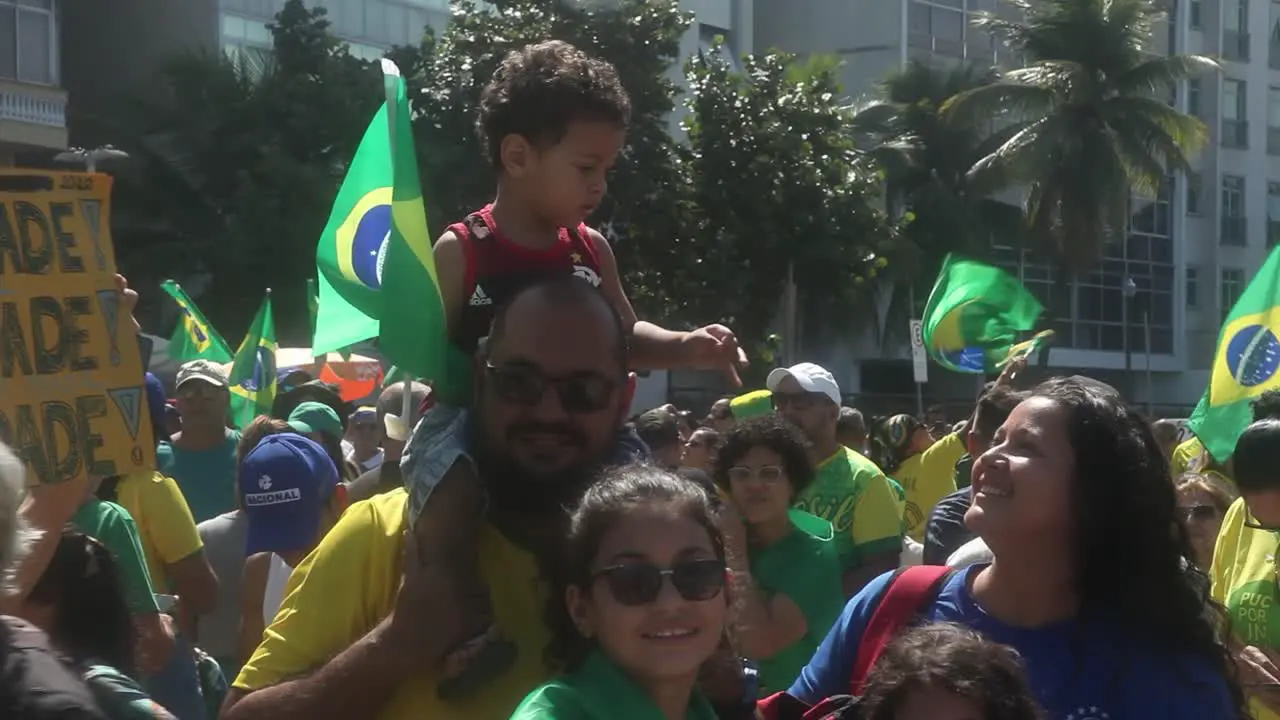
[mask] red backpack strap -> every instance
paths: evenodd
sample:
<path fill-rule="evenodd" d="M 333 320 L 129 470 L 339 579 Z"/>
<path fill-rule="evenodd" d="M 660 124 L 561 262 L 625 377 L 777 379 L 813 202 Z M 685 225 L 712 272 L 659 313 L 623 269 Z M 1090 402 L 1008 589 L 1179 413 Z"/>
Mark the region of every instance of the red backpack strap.
<path fill-rule="evenodd" d="M 923 565 L 899 569 L 891 578 L 885 588 L 875 602 L 873 612 L 862 633 L 850 682 L 851 691 L 854 696 L 861 695 L 867 675 L 886 646 L 900 629 L 912 623 L 921 611 L 935 600 L 942 588 L 954 573 L 953 569 L 943 566 L 931 566 Z"/>

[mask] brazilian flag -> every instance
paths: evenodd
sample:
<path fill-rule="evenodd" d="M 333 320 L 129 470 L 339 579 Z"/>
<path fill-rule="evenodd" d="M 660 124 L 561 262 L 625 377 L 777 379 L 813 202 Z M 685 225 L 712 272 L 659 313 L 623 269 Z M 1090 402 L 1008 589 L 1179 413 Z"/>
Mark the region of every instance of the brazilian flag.
<path fill-rule="evenodd" d="M 232 420 L 235 427 L 244 429 L 257 415 L 270 414 L 275 397 L 277 384 L 276 361 L 277 344 L 271 305 L 271 292 L 269 288 L 258 312 L 249 330 L 237 351 L 229 376 Z"/>
<path fill-rule="evenodd" d="M 1249 402 L 1267 391 L 1280 389 L 1280 248 L 1275 248 L 1224 320 L 1211 369 L 1209 385 L 1187 424 L 1216 461 L 1225 462 L 1233 454 L 1236 441 L 1252 419 Z"/>
<path fill-rule="evenodd" d="M 174 361 L 181 363 L 196 359 L 204 359 L 217 363 L 231 362 L 232 356 L 229 347 L 178 283 L 172 280 L 165 280 L 160 287 L 179 305 L 182 316 L 170 340 L 167 352 Z"/>
<path fill-rule="evenodd" d="M 1010 356 L 1016 345 L 1019 332 L 1032 330 L 1044 308 L 1018 280 L 999 268 L 952 254 L 946 257 L 925 309 L 923 319 L 923 342 L 929 355 L 942 366 L 955 372 L 979 374 L 998 369 Z M 1038 340 L 1032 349 L 1048 337 L 1042 334 L 1032 340 Z M 1027 351 L 1025 345 L 1017 351 Z"/>

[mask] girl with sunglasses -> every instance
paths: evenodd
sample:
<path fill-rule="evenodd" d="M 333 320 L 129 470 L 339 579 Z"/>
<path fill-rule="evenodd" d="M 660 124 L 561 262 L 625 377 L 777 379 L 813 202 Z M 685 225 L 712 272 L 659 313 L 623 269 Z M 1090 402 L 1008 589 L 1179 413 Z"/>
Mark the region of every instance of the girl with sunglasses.
<path fill-rule="evenodd" d="M 701 666 L 715 654 L 724 636 L 729 603 L 726 591 L 725 547 L 709 494 L 697 485 L 651 465 L 628 465 L 613 470 L 586 492 L 571 516 L 562 554 L 543 569 L 552 589 L 546 616 L 554 637 L 547 651 L 548 659 L 566 674 L 534 690 L 513 713 L 513 720 L 575 718 L 713 720 L 717 715 L 695 686 Z"/>
<path fill-rule="evenodd" d="M 789 688 L 843 609 L 845 599 L 841 582 L 842 569 L 830 522 L 791 507 L 795 499 L 813 480 L 814 474 L 806 440 L 799 428 L 773 414 L 745 420 L 727 434 L 715 465 L 715 482 L 733 503 L 721 515 L 730 557 L 734 563 L 734 588 L 738 606 L 734 636 L 743 654 L 760 665 L 760 689 L 764 695 Z"/>

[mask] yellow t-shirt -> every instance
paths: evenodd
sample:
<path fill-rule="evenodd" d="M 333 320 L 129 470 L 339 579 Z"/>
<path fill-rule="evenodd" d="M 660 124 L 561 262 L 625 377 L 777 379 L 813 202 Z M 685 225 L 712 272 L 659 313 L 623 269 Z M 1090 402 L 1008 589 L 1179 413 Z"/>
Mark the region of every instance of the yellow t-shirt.
<path fill-rule="evenodd" d="M 908 535 L 918 542 L 923 542 L 928 516 L 934 505 L 944 497 L 956 491 L 955 476 L 955 465 L 966 451 L 966 446 L 957 434 L 951 433 L 936 442 L 929 448 L 906 459 L 892 475 L 903 488 L 906 494 L 906 506 L 904 520 Z"/>
<path fill-rule="evenodd" d="M 260 689 L 312 670 L 368 633 L 393 610 L 401 576 L 400 561 L 407 493 L 401 488 L 352 505 L 316 548 L 292 573 L 279 611 L 260 644 L 233 683 L 235 687 L 246 690 Z M 446 703 L 437 696 L 437 677 L 426 672 L 401 686 L 377 716 L 378 720 L 507 718 L 526 695 L 551 677 L 542 657 L 549 637 L 542 618 L 544 596 L 533 556 L 508 541 L 490 525 L 483 526 L 479 549 L 481 572 L 488 583 L 498 624 L 519 651 L 514 667 L 472 697 Z"/>
<path fill-rule="evenodd" d="M 160 594 L 172 591 L 165 567 L 184 559 L 201 550 L 203 546 L 191 511 L 176 481 L 158 472 L 147 470 L 124 475 L 117 487 L 117 503 L 127 510 L 135 521 L 154 590 Z"/>
<path fill-rule="evenodd" d="M 865 556 L 901 547 L 903 507 L 898 493 L 876 465 L 855 451 L 842 447 L 837 452 L 818 465 L 812 483 L 801 492 L 794 503 L 795 507 L 830 522 L 835 529 L 837 551 L 845 568 L 857 568 Z"/>
<path fill-rule="evenodd" d="M 1232 633 L 1238 642 L 1271 650 L 1280 650 L 1280 609 L 1276 554 L 1280 548 L 1280 540 L 1274 532 L 1246 527 L 1243 522 L 1248 514 L 1244 499 L 1237 499 L 1226 512 L 1217 542 L 1211 573 L 1213 599 L 1226 607 Z M 1253 720 L 1280 720 L 1280 715 L 1273 713 L 1260 703 L 1250 701 L 1249 705 Z"/>
<path fill-rule="evenodd" d="M 1206 453 L 1206 448 L 1196 436 L 1192 437 L 1176 446 L 1172 453 L 1170 460 L 1171 473 L 1176 477 L 1190 470 L 1203 470 L 1197 464 Z"/>

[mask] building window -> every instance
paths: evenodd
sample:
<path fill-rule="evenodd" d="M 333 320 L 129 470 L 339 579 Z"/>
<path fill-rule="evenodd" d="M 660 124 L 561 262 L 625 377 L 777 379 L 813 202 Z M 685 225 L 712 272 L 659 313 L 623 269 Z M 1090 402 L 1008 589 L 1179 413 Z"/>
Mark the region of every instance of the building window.
<path fill-rule="evenodd" d="M 1222 132 L 1221 143 L 1223 147 L 1242 148 L 1248 148 L 1247 136 L 1248 132 L 1247 117 L 1247 86 L 1245 81 L 1229 79 L 1223 80 L 1222 103 Z"/>
<path fill-rule="evenodd" d="M 1227 245 L 1246 245 L 1245 177 L 1240 176 L 1222 175 L 1221 203 L 1222 225 L 1220 240 L 1220 244 Z"/>
<path fill-rule="evenodd" d="M 912 48 L 955 58 L 963 58 L 965 54 L 965 34 L 967 15 L 958 7 L 946 7 L 942 5 L 912 0 L 908 6 L 908 44 Z"/>
<path fill-rule="evenodd" d="M 1195 308 L 1198 304 L 1198 270 L 1194 267 L 1187 267 L 1185 273 L 1185 299 L 1186 305 L 1190 308 Z"/>
<path fill-rule="evenodd" d="M 1272 0 L 1270 7 L 1270 21 L 1268 50 L 1269 66 L 1273 69 L 1280 69 L 1280 3 L 1276 0 Z"/>
<path fill-rule="evenodd" d="M 1280 86 L 1269 86 L 1268 91 L 1268 118 L 1267 151 L 1269 155 L 1280 155 Z"/>
<path fill-rule="evenodd" d="M 0 78 L 14 79 L 32 84 L 55 85 L 58 81 L 58 71 L 57 14 L 55 0 L 0 0 Z"/>
<path fill-rule="evenodd" d="M 1267 199 L 1267 248 L 1270 249 L 1280 242 L 1280 182 L 1269 181 Z"/>
<path fill-rule="evenodd" d="M 1221 316 L 1224 320 L 1239 299 L 1244 289 L 1244 271 L 1240 269 L 1228 268 L 1222 268 L 1220 286 Z"/>
<path fill-rule="evenodd" d="M 1201 174 L 1196 172 L 1186 174 L 1186 210 L 1187 214 L 1198 214 L 1202 211 L 1200 206 L 1202 194 L 1202 178 Z"/>
<path fill-rule="evenodd" d="M 730 30 L 719 28 L 711 25 L 699 23 L 699 48 L 704 53 L 709 53 L 718 43 L 720 56 L 730 67 L 740 70 L 741 64 L 737 55 L 734 50 L 733 38 Z"/>
<path fill-rule="evenodd" d="M 1200 78 L 1191 78 L 1187 80 L 1188 86 L 1188 99 L 1187 110 L 1189 114 L 1197 117 L 1201 117 L 1202 82 Z"/>
<path fill-rule="evenodd" d="M 1223 10 L 1224 27 L 1222 49 L 1223 55 L 1227 60 L 1247 61 L 1250 57 L 1250 37 L 1248 31 L 1248 0 L 1226 0 Z"/>
<path fill-rule="evenodd" d="M 1202 4 L 1201 0 L 1190 0 L 1189 5 L 1189 24 L 1191 29 L 1201 29 L 1201 18 Z"/>

